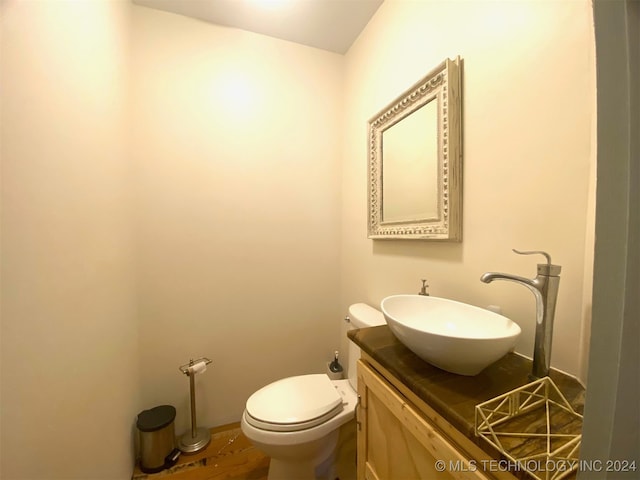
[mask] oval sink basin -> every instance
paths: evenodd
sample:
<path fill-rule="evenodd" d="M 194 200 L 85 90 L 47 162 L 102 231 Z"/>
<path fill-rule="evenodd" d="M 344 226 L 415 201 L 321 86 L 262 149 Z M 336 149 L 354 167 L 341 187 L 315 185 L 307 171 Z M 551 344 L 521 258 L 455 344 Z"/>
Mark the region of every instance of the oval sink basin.
<path fill-rule="evenodd" d="M 521 332 L 520 326 L 506 317 L 481 308 L 455 301 L 437 297 L 416 295 L 393 295 L 382 300 L 381 309 L 392 332 L 397 339 L 422 359 L 439 368 L 456 374 L 474 376 L 512 350 Z"/>

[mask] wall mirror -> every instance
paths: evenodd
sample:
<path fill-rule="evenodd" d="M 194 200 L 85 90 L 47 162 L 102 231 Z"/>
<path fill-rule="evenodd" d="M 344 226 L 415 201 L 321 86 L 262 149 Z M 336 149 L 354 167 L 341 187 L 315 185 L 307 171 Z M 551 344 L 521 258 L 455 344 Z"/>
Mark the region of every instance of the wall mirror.
<path fill-rule="evenodd" d="M 462 231 L 462 183 L 461 73 L 462 63 L 459 57 L 454 60 L 447 59 L 417 83 L 397 98 L 369 121 L 368 130 L 368 157 L 369 191 L 368 237 L 372 239 L 411 239 L 461 241 Z"/>

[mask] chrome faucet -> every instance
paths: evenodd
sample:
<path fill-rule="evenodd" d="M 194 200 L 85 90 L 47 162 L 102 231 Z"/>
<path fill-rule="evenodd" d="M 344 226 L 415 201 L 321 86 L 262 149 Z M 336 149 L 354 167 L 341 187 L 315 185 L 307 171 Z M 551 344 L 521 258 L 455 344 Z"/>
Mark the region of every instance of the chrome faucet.
<path fill-rule="evenodd" d="M 523 285 L 532 291 L 536 300 L 536 324 L 532 374 L 532 378 L 541 378 L 549 375 L 552 337 L 554 316 L 559 285 L 561 266 L 553 265 L 550 255 L 542 251 L 520 251 L 513 249 L 515 253 L 522 255 L 541 254 L 546 257 L 547 263 L 537 265 L 537 276 L 532 279 L 503 273 L 487 272 L 481 276 L 481 281 L 488 284 L 494 280 L 506 280 L 515 282 Z"/>

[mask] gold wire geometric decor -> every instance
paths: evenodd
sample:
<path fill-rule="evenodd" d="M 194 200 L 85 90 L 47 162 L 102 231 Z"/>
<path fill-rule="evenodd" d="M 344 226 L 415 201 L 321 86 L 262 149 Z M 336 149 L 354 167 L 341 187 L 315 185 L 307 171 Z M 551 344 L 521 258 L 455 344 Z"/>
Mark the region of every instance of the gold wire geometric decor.
<path fill-rule="evenodd" d="M 475 406 L 475 432 L 504 454 L 510 460 L 512 468 L 527 471 L 538 480 L 561 480 L 579 467 L 578 455 L 581 441 L 581 433 L 582 415 L 576 412 L 549 376 L 540 379 Z"/>

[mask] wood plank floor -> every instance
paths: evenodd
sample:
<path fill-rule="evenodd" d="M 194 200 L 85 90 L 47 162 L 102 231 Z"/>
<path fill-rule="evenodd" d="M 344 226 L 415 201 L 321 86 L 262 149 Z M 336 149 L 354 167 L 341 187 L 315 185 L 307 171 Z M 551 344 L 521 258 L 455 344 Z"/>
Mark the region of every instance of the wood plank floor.
<path fill-rule="evenodd" d="M 181 455 L 176 465 L 169 469 L 155 474 L 148 474 L 141 472 L 138 466 L 133 471 L 132 480 L 259 480 L 266 480 L 269 466 L 269 458 L 254 447 L 242 433 L 238 423 L 211 428 L 212 436 L 211 443 L 202 451 L 192 455 Z"/>

